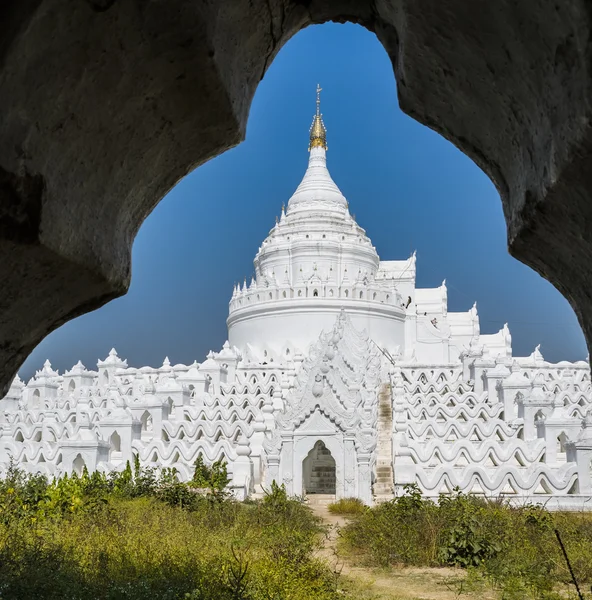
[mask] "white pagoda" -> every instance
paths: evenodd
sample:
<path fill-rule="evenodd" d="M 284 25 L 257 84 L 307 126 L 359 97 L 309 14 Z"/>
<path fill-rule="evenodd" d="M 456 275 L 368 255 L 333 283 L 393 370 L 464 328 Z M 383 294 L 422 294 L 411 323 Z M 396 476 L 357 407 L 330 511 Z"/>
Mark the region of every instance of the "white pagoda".
<path fill-rule="evenodd" d="M 291 494 L 359 497 L 368 504 L 398 495 L 406 484 L 415 483 L 428 498 L 460 490 L 489 497 L 504 497 L 516 503 L 539 502 L 550 508 L 586 509 L 591 498 L 592 423 L 589 363 L 546 363 L 538 348 L 528 357 L 513 357 L 508 326 L 491 335 L 481 335 L 476 305 L 462 313 L 448 312 L 446 283 L 435 289 L 416 289 L 416 254 L 402 261 L 381 261 L 369 238 L 349 212 L 348 204 L 326 167 L 327 142 L 317 89 L 317 107 L 310 132 L 309 163 L 304 177 L 254 258 L 255 278 L 234 290 L 229 306 L 228 339 L 220 352 L 211 352 L 202 363 L 132 368 L 113 351 L 90 372 L 80 362 L 60 376 L 47 362 L 26 385 L 17 377 L 0 405 L 0 466 L 5 469 L 11 458 L 27 471 L 54 475 L 83 469 L 122 470 L 135 453 L 146 466 L 176 468 L 181 479 L 189 479 L 199 453 L 209 462 L 222 458 L 228 462 L 232 489 L 238 498 L 259 494 L 275 480 Z"/>

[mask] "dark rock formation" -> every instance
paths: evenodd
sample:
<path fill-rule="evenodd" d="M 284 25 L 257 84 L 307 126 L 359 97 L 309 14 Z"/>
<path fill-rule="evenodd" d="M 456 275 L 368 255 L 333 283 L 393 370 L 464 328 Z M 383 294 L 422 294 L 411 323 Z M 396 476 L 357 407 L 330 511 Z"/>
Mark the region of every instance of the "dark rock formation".
<path fill-rule="evenodd" d="M 130 280 L 130 249 L 138 227 L 166 192 L 193 168 L 241 141 L 255 89 L 279 49 L 292 35 L 310 23 L 354 21 L 374 31 L 392 58 L 402 110 L 447 137 L 486 171 L 499 190 L 507 223 L 510 252 L 556 285 L 574 306 L 588 339 L 592 341 L 591 256 L 592 252 L 590 148 L 590 9 L 585 0 L 496 0 L 383 0 L 237 0 L 232 2 L 188 0 L 6 0 L 0 8 L 0 389 L 4 389 L 25 357 L 44 336 L 66 321 L 126 292 Z"/>

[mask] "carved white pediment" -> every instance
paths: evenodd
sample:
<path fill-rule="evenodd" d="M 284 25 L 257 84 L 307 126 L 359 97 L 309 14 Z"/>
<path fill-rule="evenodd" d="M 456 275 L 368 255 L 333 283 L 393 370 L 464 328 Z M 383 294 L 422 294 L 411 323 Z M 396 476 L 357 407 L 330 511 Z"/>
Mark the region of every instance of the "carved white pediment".
<path fill-rule="evenodd" d="M 353 435 L 360 447 L 371 448 L 376 444 L 377 390 L 380 381 L 381 365 L 380 351 L 373 345 L 366 333 L 355 330 L 348 316 L 343 311 L 337 319 L 333 330 L 321 335 L 318 342 L 309 349 L 308 355 L 297 374 L 293 388 L 287 397 L 285 410 L 275 416 L 275 429 L 264 442 L 266 452 L 278 452 L 282 444 L 282 436 L 293 435 L 348 433 Z"/>
<path fill-rule="evenodd" d="M 335 423 L 334 423 L 317 407 L 314 412 L 309 415 L 304 422 L 300 425 L 295 433 L 303 433 L 319 435 L 328 434 L 334 434 L 339 430 Z"/>

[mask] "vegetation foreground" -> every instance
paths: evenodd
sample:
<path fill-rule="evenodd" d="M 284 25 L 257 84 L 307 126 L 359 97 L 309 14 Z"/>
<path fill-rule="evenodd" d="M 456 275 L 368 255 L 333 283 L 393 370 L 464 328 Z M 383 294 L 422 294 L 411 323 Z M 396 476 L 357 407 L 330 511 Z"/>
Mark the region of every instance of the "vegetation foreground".
<path fill-rule="evenodd" d="M 49 481 L 43 475 L 28 476 L 13 466 L 0 484 L 0 600 L 24 599 L 99 600 L 131 599 L 240 600 L 324 600 L 372 598 L 357 587 L 357 591 L 318 556 L 328 530 L 301 500 L 287 498 L 285 490 L 274 485 L 262 501 L 238 503 L 223 492 L 228 480 L 224 464 L 216 463 L 209 468 L 198 459 L 192 482 L 179 483 L 173 470 L 156 471 L 136 464 L 117 474 L 85 474 Z M 348 498 L 330 506 L 330 513 L 346 513 L 350 522 L 340 530 L 339 550 L 349 563 L 400 574 L 402 566 L 425 567 L 455 567 L 460 576 L 451 578 L 455 597 L 474 597 L 475 592 L 488 590 L 504 600 L 528 598 L 550 600 L 577 596 L 554 530 L 559 531 L 585 599 L 592 583 L 592 514 L 551 513 L 532 505 L 514 509 L 501 502 L 489 502 L 458 493 L 433 502 L 423 499 L 416 488 L 410 486 L 404 496 L 370 509 L 358 502 Z M 392 599 L 401 597 L 394 588 Z"/>
<path fill-rule="evenodd" d="M 288 499 L 282 489 L 275 487 L 260 503 L 240 503 L 230 500 L 222 490 L 226 482 L 225 467 L 219 464 L 210 469 L 199 463 L 193 481 L 187 484 L 177 482 L 174 472 L 166 471 L 158 477 L 152 469 L 128 468 L 121 474 L 71 476 L 50 483 L 44 476 L 27 476 L 13 467 L 0 484 L 0 596 L 1 600 L 46 599 L 74 600 L 105 599 L 273 600 L 285 599 L 304 600 L 337 598 L 337 577 L 313 554 L 321 543 L 323 526 L 301 502 Z"/>
<path fill-rule="evenodd" d="M 426 567 L 460 567 L 468 576 L 455 578 L 454 588 L 460 598 L 465 593 L 495 590 L 503 600 L 526 599 L 555 600 L 578 597 L 566 560 L 557 537 L 558 531 L 583 598 L 589 599 L 592 580 L 592 513 L 552 513 L 537 505 L 512 507 L 503 501 L 491 501 L 458 492 L 452 495 L 441 496 L 437 504 L 424 498 L 415 486 L 407 486 L 405 495 L 372 508 L 366 508 L 349 499 L 329 506 L 329 512 L 347 514 L 352 520 L 341 532 L 340 550 L 355 564 L 390 569 L 403 566 Z"/>

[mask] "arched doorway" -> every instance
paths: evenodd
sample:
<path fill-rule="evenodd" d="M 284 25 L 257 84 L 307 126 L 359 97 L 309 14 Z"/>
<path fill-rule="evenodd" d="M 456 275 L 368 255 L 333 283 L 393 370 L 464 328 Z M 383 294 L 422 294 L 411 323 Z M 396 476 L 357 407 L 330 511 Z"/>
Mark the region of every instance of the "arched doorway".
<path fill-rule="evenodd" d="M 85 464 L 85 462 L 80 453 L 79 453 L 73 462 L 72 469 L 73 467 L 73 472 L 75 473 L 79 476 L 81 476 L 84 470 Z"/>
<path fill-rule="evenodd" d="M 117 431 L 114 431 L 109 439 L 110 447 L 110 455 L 109 453 L 110 460 L 114 460 L 121 459 L 121 440 L 120 436 Z"/>
<path fill-rule="evenodd" d="M 330 451 L 320 439 L 315 444 L 303 462 L 303 486 L 305 494 L 321 494 L 336 495 L 336 466 L 335 461 Z"/>
<path fill-rule="evenodd" d="M 142 439 L 145 439 L 151 437 L 153 430 L 153 419 L 151 415 L 148 411 L 144 411 L 140 419 L 141 423 L 141 435 Z"/>

